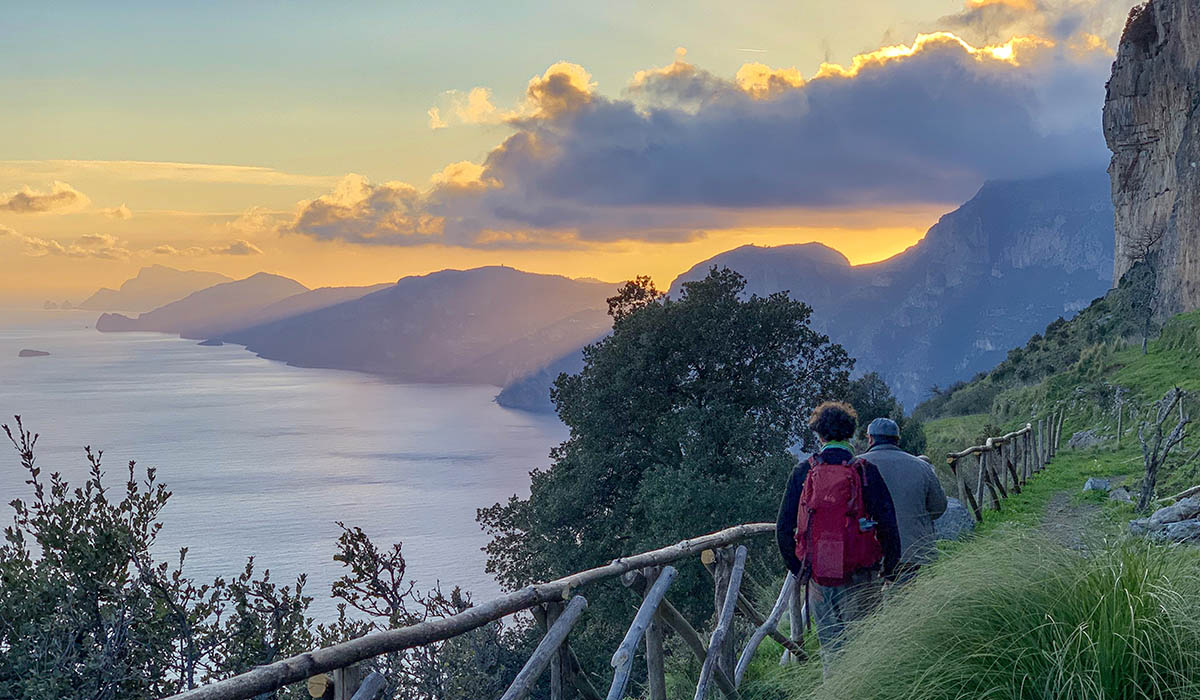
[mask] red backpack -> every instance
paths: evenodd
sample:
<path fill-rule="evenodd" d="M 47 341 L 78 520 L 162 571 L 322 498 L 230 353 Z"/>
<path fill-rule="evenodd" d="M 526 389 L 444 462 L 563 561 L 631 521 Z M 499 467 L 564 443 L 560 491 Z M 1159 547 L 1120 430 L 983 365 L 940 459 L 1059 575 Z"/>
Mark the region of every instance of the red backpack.
<path fill-rule="evenodd" d="M 863 498 L 866 462 L 858 458 L 847 464 L 822 463 L 815 455 L 809 459 L 810 468 L 801 493 L 797 520 L 795 553 L 813 580 L 821 585 L 832 586 L 844 585 L 855 571 L 876 566 L 882 558 L 882 549 L 873 526 L 863 531 L 859 520 L 868 518 Z"/>

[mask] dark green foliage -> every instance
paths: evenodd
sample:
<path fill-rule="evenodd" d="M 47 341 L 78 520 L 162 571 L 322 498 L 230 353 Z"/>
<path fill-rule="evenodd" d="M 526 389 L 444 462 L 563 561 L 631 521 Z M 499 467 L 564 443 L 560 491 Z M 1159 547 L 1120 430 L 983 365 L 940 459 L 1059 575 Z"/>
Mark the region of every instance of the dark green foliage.
<path fill-rule="evenodd" d="M 922 421 L 918 418 L 905 416 L 903 407 L 895 397 L 886 383 L 878 373 L 870 372 L 850 382 L 847 393 L 847 400 L 857 411 L 859 418 L 859 427 L 857 437 L 859 445 L 865 449 L 867 437 L 866 432 L 871 421 L 880 417 L 886 417 L 896 421 L 901 430 L 899 447 L 913 454 L 923 454 L 926 448 L 927 442 Z"/>
<path fill-rule="evenodd" d="M 927 446 L 927 437 L 924 428 L 924 422 L 917 418 L 910 418 L 901 425 L 901 431 L 900 448 L 912 454 L 916 455 L 925 454 Z"/>
<path fill-rule="evenodd" d="M 845 399 L 857 411 L 859 424 L 858 435 L 861 439 L 865 439 L 867 427 L 873 419 L 882 417 L 895 418 L 903 414 L 902 409 L 885 380 L 876 372 L 870 372 L 850 382 Z"/>
<path fill-rule="evenodd" d="M 159 517 L 171 494 L 148 468 L 140 482 L 134 463 L 130 461 L 124 490 L 114 494 L 103 484 L 102 453 L 85 450 L 90 472 L 83 486 L 73 489 L 57 472 L 45 479 L 33 453 L 38 437 L 24 429 L 18 417 L 16 433 L 3 426 L 16 448 L 34 495 L 30 501 L 13 500 L 14 523 L 5 529 L 0 555 L 0 698 L 157 698 L 300 651 L 310 643 L 305 612 L 310 599 L 303 595 L 303 577 L 292 587 L 272 584 L 267 573 L 256 579 L 251 561 L 238 578 L 199 585 L 182 573 L 187 551 L 181 551 L 176 565 L 153 562 L 150 552 L 161 526 Z"/>
<path fill-rule="evenodd" d="M 154 562 L 151 551 L 162 524 L 160 516 L 171 495 L 149 468 L 140 475 L 131 461 L 123 491 L 114 493 L 105 486 L 100 453 L 85 449 L 90 472 L 82 487 L 72 488 L 57 472 L 45 479 L 34 455 L 38 435 L 26 431 L 17 417 L 15 432 L 4 426 L 29 477 L 32 499 L 11 501 L 14 517 L 0 546 L 0 698 L 19 700 L 137 700 L 163 697 L 303 652 L 375 631 L 457 613 L 470 607 L 469 596 L 456 589 L 447 597 L 437 588 L 421 594 L 406 577 L 400 544 L 380 551 L 359 528 L 344 528 L 335 558 L 347 571 L 333 586 L 333 596 L 341 600 L 337 622 L 315 627 L 307 612 L 312 598 L 305 594 L 303 575 L 292 586 L 273 583 L 268 570 L 256 575 L 252 557 L 237 577 L 200 584 L 184 573 L 186 548 L 174 563 Z M 396 693 L 404 697 L 455 700 L 499 696 L 536 643 L 534 626 L 527 621 L 512 626 L 489 625 L 450 641 L 376 659 L 373 663 L 388 676 Z M 303 688 L 292 687 L 267 697 L 308 698 Z"/>
<path fill-rule="evenodd" d="M 585 349 L 585 367 L 579 375 L 558 377 L 553 396 L 559 415 L 570 429 L 570 438 L 552 451 L 553 467 L 532 473 L 531 495 L 479 510 L 478 519 L 493 538 L 487 548 L 489 568 L 506 588 L 513 589 L 734 524 L 773 519 L 781 487 L 795 460 L 788 453 L 789 444 L 810 441 L 805 422 L 812 408 L 823 399 L 844 396 L 852 363 L 844 350 L 810 328 L 811 308 L 782 294 L 741 299 L 746 280 L 733 271 L 713 269 L 704 280 L 685 284 L 680 300 L 654 298 L 615 321 L 612 335 Z M 618 586 L 590 588 L 588 622 L 578 644 L 590 662 L 601 665 L 628 623 L 633 597 Z M 699 568 L 683 571 L 672 587 L 672 598 L 697 621 L 711 612 L 711 584 Z M 775 561 L 764 543 L 756 561 Z"/>

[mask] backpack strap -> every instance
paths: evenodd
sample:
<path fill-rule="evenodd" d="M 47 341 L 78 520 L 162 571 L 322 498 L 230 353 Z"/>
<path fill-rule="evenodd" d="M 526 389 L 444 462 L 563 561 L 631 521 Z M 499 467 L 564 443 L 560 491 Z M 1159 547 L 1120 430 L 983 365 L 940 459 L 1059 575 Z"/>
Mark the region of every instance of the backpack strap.
<path fill-rule="evenodd" d="M 863 489 L 865 489 L 867 484 L 868 478 L 866 468 L 869 464 L 863 457 L 856 457 L 850 462 L 850 466 L 854 467 L 858 471 Z"/>

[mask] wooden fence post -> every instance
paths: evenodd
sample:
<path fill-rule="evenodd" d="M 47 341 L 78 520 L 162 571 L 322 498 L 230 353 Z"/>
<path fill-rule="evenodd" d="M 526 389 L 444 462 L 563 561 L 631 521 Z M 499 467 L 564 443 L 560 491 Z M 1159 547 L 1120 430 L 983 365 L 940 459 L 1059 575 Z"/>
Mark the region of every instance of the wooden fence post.
<path fill-rule="evenodd" d="M 1003 456 L 996 453 L 996 449 L 992 438 L 988 438 L 985 444 L 987 457 L 985 463 L 987 467 L 990 480 L 1000 491 L 1001 498 L 1005 499 L 1009 496 L 1007 490 L 999 477 L 1000 470 L 1003 469 L 1003 465 L 996 465 L 995 462 Z M 996 508 L 999 509 L 999 503 Z"/>
<path fill-rule="evenodd" d="M 733 651 L 726 641 L 732 638 L 733 617 L 737 604 L 737 596 L 745 568 L 747 552 L 745 545 L 739 545 L 731 566 L 727 564 L 729 572 L 718 577 L 724 580 L 725 595 L 717 616 L 716 625 L 711 638 L 705 660 L 701 668 L 701 673 L 694 700 L 703 700 L 707 697 L 708 685 L 715 671 L 722 670 L 720 660 L 726 656 L 726 650 Z M 734 667 L 731 659 L 728 668 Z M 733 675 L 726 672 L 727 677 Z"/>
<path fill-rule="evenodd" d="M 1003 467 L 1011 477 L 1013 481 L 1012 486 L 1012 491 L 1016 494 L 1020 494 L 1021 490 L 1020 479 L 1016 468 L 1015 457 L 1015 452 L 1017 444 L 1016 440 L 1008 441 L 1008 449 L 1003 451 L 1001 455 L 1003 462 Z"/>
<path fill-rule="evenodd" d="M 632 669 L 634 657 L 638 644 L 655 618 L 657 608 L 665 596 L 668 587 L 677 573 L 675 568 L 668 565 L 661 572 L 647 591 L 641 605 L 623 640 L 614 653 L 610 664 L 614 670 L 614 677 L 606 700 L 621 700 L 624 696 Z"/>
<path fill-rule="evenodd" d="M 1027 423 L 1025 428 L 1023 454 L 1024 469 L 1027 481 L 1033 475 L 1032 434 L 1032 425 Z"/>
<path fill-rule="evenodd" d="M 728 547 L 713 552 L 715 557 L 713 562 L 714 588 L 714 609 L 719 616 L 725 599 L 729 597 L 730 583 L 734 565 L 732 553 Z M 721 647 L 718 651 L 716 659 L 717 666 L 728 676 L 732 679 L 735 669 L 735 663 L 734 634 L 725 634 L 720 639 Z M 736 592 L 732 597 L 736 605 Z M 709 654 L 713 653 L 710 648 Z"/>
<path fill-rule="evenodd" d="M 951 471 L 954 476 L 957 483 L 960 501 L 969 506 L 976 520 L 982 522 L 982 512 L 973 492 L 967 487 L 965 477 L 958 469 L 959 458 L 955 457 L 948 457 L 947 460 Z"/>
<path fill-rule="evenodd" d="M 550 692 L 551 700 L 563 700 L 564 673 L 568 663 L 566 641 L 556 651 L 551 660 L 550 669 Z M 545 605 L 547 630 L 555 624 L 560 616 L 564 607 L 563 603 L 553 602 Z"/>
<path fill-rule="evenodd" d="M 386 678 L 378 672 L 372 671 L 359 685 L 351 700 L 374 700 L 385 690 L 387 683 Z"/>
<path fill-rule="evenodd" d="M 686 644 L 698 661 L 703 662 L 707 654 L 707 647 L 700 635 L 690 623 L 671 603 L 668 599 L 664 598 L 659 605 L 658 610 L 659 621 L 674 631 Z M 649 588 L 641 571 L 627 572 L 622 577 L 623 582 L 644 594 Z M 736 698 L 737 694 L 732 680 L 718 669 L 714 675 L 718 686 L 727 698 Z M 597 693 L 589 696 L 589 700 L 600 700 Z"/>
<path fill-rule="evenodd" d="M 749 664 L 762 641 L 766 638 L 769 632 L 777 627 L 796 584 L 796 577 L 790 573 L 785 576 L 784 584 L 770 613 L 764 622 L 756 628 L 738 660 L 735 671 L 734 682 L 735 686 L 739 686 Z"/>
<path fill-rule="evenodd" d="M 569 641 L 564 641 L 560 647 L 558 653 L 551 663 L 551 694 L 556 688 L 553 675 L 555 663 L 559 666 L 561 677 L 561 689 L 568 685 L 573 686 L 584 700 L 602 700 L 602 697 L 583 673 L 582 668 L 570 645 Z M 564 606 L 559 602 L 552 602 L 529 609 L 539 625 L 545 632 L 558 619 Z"/>
<path fill-rule="evenodd" d="M 1054 428 L 1056 421 L 1056 413 L 1052 413 L 1047 419 L 1047 464 L 1053 459 L 1054 453 L 1054 446 L 1055 442 L 1054 435 Z"/>
<path fill-rule="evenodd" d="M 1046 419 L 1043 417 L 1038 419 L 1038 432 L 1037 436 L 1038 444 L 1038 454 L 1039 472 L 1044 469 L 1048 460 L 1046 451 L 1048 442 L 1046 435 Z"/>
<path fill-rule="evenodd" d="M 1008 475 L 1004 465 L 1005 457 L 1004 440 L 999 440 L 989 439 L 992 443 L 996 461 L 999 465 L 992 465 L 997 473 L 999 483 L 1002 487 L 1007 498 L 1007 487 Z"/>
<path fill-rule="evenodd" d="M 664 599 L 660 606 L 659 611 L 663 621 L 677 633 L 689 647 L 699 661 L 703 663 L 707 657 L 708 647 L 695 629 L 686 619 L 669 601 Z M 718 686 L 728 698 L 736 698 L 738 694 L 731 678 L 718 668 L 714 674 Z"/>
<path fill-rule="evenodd" d="M 362 680 L 368 674 L 364 666 L 353 665 L 348 667 L 337 669 L 332 672 L 333 684 L 333 700 L 352 700 Z"/>
<path fill-rule="evenodd" d="M 807 621 L 806 616 L 807 610 L 805 597 L 806 591 L 804 586 L 795 585 L 788 598 L 789 632 L 788 637 L 798 649 L 803 649 L 804 639 L 804 631 Z M 780 660 L 780 666 L 787 665 L 793 662 L 802 663 L 807 659 L 806 655 L 795 654 L 785 647 Z"/>
<path fill-rule="evenodd" d="M 977 479 L 976 492 L 978 501 L 982 509 L 984 503 L 985 487 L 987 483 L 986 472 L 984 464 L 983 452 L 976 453 Z"/>
<path fill-rule="evenodd" d="M 578 620 L 587 606 L 587 600 L 581 596 L 575 596 L 570 601 L 556 622 L 552 625 L 500 700 L 522 700 L 527 697 L 537 679 L 550 663 L 552 658 L 566 638 L 570 630 Z"/>
<path fill-rule="evenodd" d="M 646 630 L 645 636 L 647 675 L 648 700 L 666 700 L 665 660 L 664 655 L 664 631 L 661 616 L 656 608 L 654 616 Z M 647 585 L 652 587 L 660 573 L 661 569 L 656 567 L 647 572 Z"/>

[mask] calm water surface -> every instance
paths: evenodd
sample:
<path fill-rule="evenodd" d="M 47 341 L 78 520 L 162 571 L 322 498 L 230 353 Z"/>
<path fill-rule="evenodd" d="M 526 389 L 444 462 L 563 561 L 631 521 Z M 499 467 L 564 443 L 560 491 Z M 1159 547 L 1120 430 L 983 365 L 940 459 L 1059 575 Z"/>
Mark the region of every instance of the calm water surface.
<path fill-rule="evenodd" d="M 109 485 L 121 487 L 127 460 L 158 468 L 159 477 L 174 493 L 166 509 L 157 555 L 166 559 L 181 546 L 189 546 L 188 571 L 200 581 L 239 572 L 250 554 L 279 581 L 307 571 L 317 618 L 335 614 L 327 592 L 340 567 L 332 559 L 339 520 L 362 527 L 378 545 L 402 540 L 410 574 L 424 587 L 440 580 L 445 588 L 460 584 L 481 600 L 498 593 L 498 587 L 484 571 L 483 535 L 475 521 L 475 509 L 528 491 L 528 470 L 548 465 L 548 449 L 567 436 L 556 418 L 511 411 L 494 404 L 495 386 L 400 385 L 358 373 L 294 368 L 255 357 L 238 346 L 206 347 L 164 334 L 136 333 L 103 334 L 89 328 L 97 315 L 76 312 L 0 313 L 0 416 L 22 415 L 27 427 L 40 433 L 38 460 L 45 473 L 60 471 L 73 482 L 86 475 L 83 445 L 103 449 Z M 0 450 L 0 504 L 29 494 L 14 451 Z M 50 351 L 51 357 L 17 358 L 21 348 Z"/>

